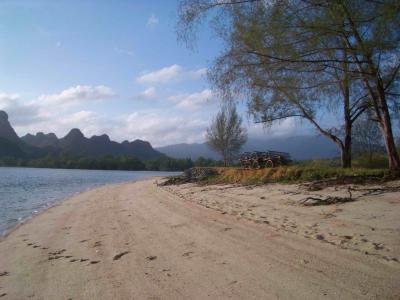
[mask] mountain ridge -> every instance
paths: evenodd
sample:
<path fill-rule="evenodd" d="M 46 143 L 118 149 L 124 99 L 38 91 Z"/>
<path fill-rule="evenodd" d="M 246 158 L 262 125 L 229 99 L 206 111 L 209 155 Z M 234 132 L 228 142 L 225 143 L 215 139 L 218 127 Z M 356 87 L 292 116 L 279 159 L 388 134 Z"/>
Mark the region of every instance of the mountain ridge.
<path fill-rule="evenodd" d="M 336 145 L 324 137 L 316 135 L 305 135 L 301 136 L 280 137 L 261 139 L 250 138 L 243 147 L 242 152 L 251 151 L 263 151 L 270 150 L 289 152 L 293 158 L 297 160 L 307 160 L 329 158 L 337 157 L 339 153 Z M 157 150 L 173 158 L 191 158 L 193 161 L 201 157 L 215 159 L 221 159 L 219 155 L 214 151 L 205 143 L 194 143 L 190 144 L 184 143 L 171 145 L 160 147 L 156 147 Z"/>
<path fill-rule="evenodd" d="M 8 119 L 8 115 L 5 111 L 1 111 L 0 109 L 0 137 L 8 140 L 12 142 L 19 143 L 20 141 L 18 136 L 13 128 L 10 123 Z"/>
<path fill-rule="evenodd" d="M 0 110 L 0 157 L 4 157 L 9 156 L 19 158 L 38 158 L 49 154 L 54 155 L 58 155 L 66 153 L 78 156 L 85 156 L 95 158 L 107 155 L 117 156 L 132 156 L 144 161 L 168 156 L 172 158 L 181 159 L 191 158 L 193 161 L 201 157 L 219 160 L 220 158 L 216 152 L 209 148 L 206 143 L 183 143 L 154 148 L 149 142 L 137 139 L 130 142 L 126 140 L 120 143 L 111 140 L 107 134 L 95 135 L 86 138 L 79 128 L 72 128 L 64 137 L 59 138 L 53 133 L 48 133 L 38 132 L 34 135 L 29 133 L 20 138 L 18 136 L 8 120 L 8 116 L 6 112 Z M 258 151 L 273 150 L 289 152 L 295 160 L 305 160 L 337 157 L 339 153 L 335 144 L 321 136 L 314 135 L 304 136 L 280 137 L 261 139 L 250 138 L 244 146 L 242 152 L 249 151 Z"/>
<path fill-rule="evenodd" d="M 59 138 L 53 133 L 48 133 L 38 132 L 34 135 L 29 133 L 19 138 L 15 131 L 9 122 L 7 113 L 0 110 L 0 156 L 4 157 L 8 156 L 16 158 L 35 158 L 44 156 L 49 154 L 56 155 L 67 153 L 72 155 L 96 158 L 107 155 L 118 156 L 131 156 L 143 161 L 157 159 L 166 155 L 154 149 L 149 142 L 136 139 L 131 142 L 127 141 L 120 143 L 111 140 L 107 134 L 95 135 L 89 138 L 85 137 L 79 128 L 72 128 L 64 137 Z"/>

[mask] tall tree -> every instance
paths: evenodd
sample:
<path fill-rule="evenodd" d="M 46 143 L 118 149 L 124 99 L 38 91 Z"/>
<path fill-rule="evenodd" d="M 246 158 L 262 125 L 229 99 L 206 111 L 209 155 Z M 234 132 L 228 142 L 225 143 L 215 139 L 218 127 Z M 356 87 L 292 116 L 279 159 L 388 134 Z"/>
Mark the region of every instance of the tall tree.
<path fill-rule="evenodd" d="M 335 141 L 346 155 L 343 159 L 345 164 L 349 157 L 348 153 L 351 142 L 351 124 L 367 109 L 372 109 L 383 133 L 391 169 L 400 169 L 399 158 L 395 149 L 390 117 L 390 106 L 399 101 L 397 92 L 400 64 L 398 44 L 400 40 L 399 19 L 399 3 L 395 1 L 354 1 L 302 0 L 288 1 L 228 0 L 224 1 L 208 0 L 182 0 L 180 8 L 180 29 L 181 37 L 187 40 L 206 13 L 216 8 L 214 23 L 220 26 L 219 31 L 227 43 L 227 50 L 217 61 L 211 75 L 212 81 L 227 94 L 237 91 L 243 94 L 243 87 L 247 88 L 251 109 L 259 115 L 265 114 L 264 121 L 273 121 L 287 117 L 298 116 L 307 118 L 321 133 Z M 341 91 L 344 114 L 343 122 L 346 126 L 346 137 L 342 141 L 329 130 L 323 129 L 316 121 L 315 115 L 327 96 L 333 85 Z M 362 95 L 351 94 L 353 87 L 362 87 Z"/>
<path fill-rule="evenodd" d="M 235 106 L 229 103 L 224 105 L 213 120 L 209 128 L 207 129 L 206 138 L 208 145 L 222 156 L 225 166 L 230 164 L 238 153 L 247 139 L 247 134 L 246 130 L 242 125 L 242 118 L 238 114 Z"/>
<path fill-rule="evenodd" d="M 269 57 L 272 52 L 279 52 L 272 55 L 279 55 L 283 51 L 287 51 L 293 57 L 299 50 L 288 45 L 276 47 L 276 42 L 269 37 L 274 36 L 274 24 L 268 24 L 268 11 L 261 7 L 256 10 L 243 8 L 234 12 L 236 16 L 229 42 L 231 46 L 225 54 L 218 58 L 210 74 L 211 80 L 220 91 L 229 99 L 235 91 L 242 94 L 246 90 L 248 94 L 249 111 L 257 121 L 269 125 L 284 118 L 299 117 L 307 120 L 322 134 L 337 144 L 341 152 L 343 167 L 351 167 L 351 129 L 353 123 L 367 107 L 363 93 L 353 76 L 347 72 L 348 66 L 344 61 L 337 62 L 333 60 L 333 54 L 329 50 L 325 54 L 326 60 L 330 60 L 338 67 L 328 70 L 315 68 L 314 64 L 304 63 L 291 64 L 283 61 L 277 62 Z M 318 115 L 321 111 L 325 113 L 329 110 L 336 110 L 339 105 L 343 113 L 339 126 L 345 128 L 343 138 L 335 133 L 335 128 L 324 128 Z M 286 30 L 276 38 L 284 40 L 293 40 L 294 33 Z M 347 55 L 346 51 L 342 50 L 343 61 Z M 337 48 L 341 46 L 341 41 L 335 41 Z M 265 29 L 270 27 L 271 33 Z"/>

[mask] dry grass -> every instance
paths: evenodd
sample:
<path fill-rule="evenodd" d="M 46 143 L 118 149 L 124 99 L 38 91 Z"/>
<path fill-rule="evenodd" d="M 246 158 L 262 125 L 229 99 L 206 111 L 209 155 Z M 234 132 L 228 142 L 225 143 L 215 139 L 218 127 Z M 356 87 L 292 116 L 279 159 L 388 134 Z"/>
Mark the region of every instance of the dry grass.
<path fill-rule="evenodd" d="M 237 168 L 217 168 L 219 175 L 214 176 L 204 179 L 205 183 L 229 183 L 252 184 L 261 184 L 271 182 L 301 182 L 327 179 L 345 177 L 375 177 L 384 179 L 390 177 L 390 173 L 385 169 L 369 169 L 355 168 L 347 169 L 328 167 L 317 168 L 315 167 L 289 166 L 283 166 L 285 167 L 269 168 L 252 170 Z"/>

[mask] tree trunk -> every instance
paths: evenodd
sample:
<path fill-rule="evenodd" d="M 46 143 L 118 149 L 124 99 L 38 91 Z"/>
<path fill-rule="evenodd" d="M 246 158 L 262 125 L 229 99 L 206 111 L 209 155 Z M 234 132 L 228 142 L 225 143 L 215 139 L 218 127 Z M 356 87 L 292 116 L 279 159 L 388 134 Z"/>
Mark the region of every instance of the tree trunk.
<path fill-rule="evenodd" d="M 351 168 L 351 148 L 352 136 L 351 138 L 353 121 L 352 122 L 350 103 L 350 91 L 349 80 L 347 71 L 349 66 L 345 63 L 343 63 L 343 67 L 345 71 L 343 80 L 342 85 L 343 101 L 344 107 L 343 105 L 344 112 L 343 110 L 344 116 L 344 141 L 341 148 L 342 153 L 341 154 L 341 164 L 342 168 Z M 344 61 L 348 60 L 347 59 L 347 52 L 343 51 Z"/>
<path fill-rule="evenodd" d="M 351 168 L 352 164 L 352 155 L 351 150 L 352 138 L 351 133 L 352 135 L 352 124 L 346 120 L 345 124 L 344 133 L 344 141 L 341 147 L 341 164 L 342 168 Z"/>
<path fill-rule="evenodd" d="M 346 143 L 346 141 L 343 148 L 341 148 L 341 164 L 342 168 L 351 168 L 351 143 Z M 351 140 L 351 137 L 350 138 Z"/>
<path fill-rule="evenodd" d="M 387 125 L 387 120 L 386 123 L 384 118 L 380 124 L 380 125 L 384 138 L 386 151 L 387 151 L 389 167 L 390 170 L 400 170 L 400 163 L 399 158 L 395 144 L 391 127 Z"/>
<path fill-rule="evenodd" d="M 224 167 L 227 167 L 228 165 L 228 156 L 225 150 L 223 154 Z"/>
<path fill-rule="evenodd" d="M 400 160 L 397 151 L 394 139 L 391 123 L 390 113 L 388 108 L 384 91 L 382 84 L 379 84 L 378 87 L 381 116 L 380 123 L 385 143 L 385 145 L 388 157 L 389 167 L 390 170 L 400 170 Z"/>
<path fill-rule="evenodd" d="M 360 72 L 361 77 L 370 96 L 374 104 L 374 108 L 380 123 L 385 143 L 389 164 L 389 169 L 393 171 L 400 171 L 400 160 L 396 148 L 393 135 L 389 110 L 387 103 L 384 85 L 379 73 L 379 67 L 376 66 L 367 47 L 365 47 L 363 39 L 356 26 L 349 11 L 343 1 L 342 5 L 355 39 L 357 41 L 358 47 L 353 47 L 350 42 L 348 37 L 346 37 L 348 46 Z M 370 79 L 366 77 L 362 64 L 356 55 L 360 55 L 353 50 L 358 48 L 361 49 L 361 53 L 367 62 L 368 71 L 370 77 L 373 78 L 374 86 L 369 83 Z"/>

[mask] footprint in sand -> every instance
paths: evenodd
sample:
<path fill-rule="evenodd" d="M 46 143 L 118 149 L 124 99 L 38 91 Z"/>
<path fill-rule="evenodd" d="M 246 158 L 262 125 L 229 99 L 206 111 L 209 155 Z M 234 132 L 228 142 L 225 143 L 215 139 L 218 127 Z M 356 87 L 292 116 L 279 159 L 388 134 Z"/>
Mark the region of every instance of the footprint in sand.
<path fill-rule="evenodd" d="M 0 298 L 3 297 L 7 295 L 7 293 L 2 293 L 4 294 L 0 294 Z"/>
<path fill-rule="evenodd" d="M 375 250 L 380 250 L 384 249 L 384 245 L 382 243 L 378 243 L 374 242 L 375 243 L 372 243 L 374 247 Z"/>
<path fill-rule="evenodd" d="M 114 262 L 116 260 L 118 260 L 125 255 L 131 252 L 129 251 L 125 251 L 123 252 L 122 252 L 114 256 L 113 258 Z"/>
<path fill-rule="evenodd" d="M 150 256 L 146 257 L 147 260 L 151 261 L 157 259 L 157 256 Z"/>
<path fill-rule="evenodd" d="M 47 254 L 51 255 L 56 256 L 54 255 L 59 255 L 65 252 L 66 250 L 67 249 L 62 249 L 54 252 L 50 252 Z"/>
<path fill-rule="evenodd" d="M 9 272 L 5 271 L 4 272 L 0 272 L 0 277 L 5 276 L 9 276 Z"/>
<path fill-rule="evenodd" d="M 97 264 L 101 262 L 99 261 L 90 261 L 89 265 L 90 264 Z"/>
<path fill-rule="evenodd" d="M 102 242 L 100 241 L 96 241 L 93 246 L 93 248 L 102 246 Z"/>
<path fill-rule="evenodd" d="M 195 253 L 192 251 L 187 251 L 189 252 L 184 252 L 186 253 L 182 254 L 182 256 L 187 257 L 191 257 L 191 254 Z"/>
<path fill-rule="evenodd" d="M 48 260 L 56 260 L 64 257 L 65 256 L 58 255 L 56 256 L 50 256 L 49 255 Z"/>

